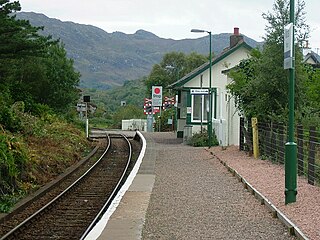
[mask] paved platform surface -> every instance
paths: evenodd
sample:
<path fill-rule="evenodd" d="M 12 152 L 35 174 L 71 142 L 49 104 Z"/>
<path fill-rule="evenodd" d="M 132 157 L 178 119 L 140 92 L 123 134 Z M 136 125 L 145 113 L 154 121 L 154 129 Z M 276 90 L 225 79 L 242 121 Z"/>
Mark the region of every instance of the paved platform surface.
<path fill-rule="evenodd" d="M 272 218 L 271 214 L 246 190 L 242 186 L 210 153 L 203 148 L 195 148 L 183 145 L 181 139 L 177 139 L 173 133 L 143 133 L 147 141 L 147 149 L 140 168 L 132 184 L 123 197 L 119 205 L 98 239 L 183 239 L 294 239 L 279 220 Z"/>
<path fill-rule="evenodd" d="M 137 174 L 128 190 L 123 197 L 119 205 L 114 213 L 110 218 L 107 224 L 98 239 L 122 240 L 137 239 L 141 239 L 142 229 L 145 221 L 145 217 L 155 179 L 155 164 L 158 153 L 157 147 L 151 136 L 147 138 L 147 146 L 144 157 Z M 131 133 L 126 133 L 126 135 L 132 135 L 132 131 Z"/>

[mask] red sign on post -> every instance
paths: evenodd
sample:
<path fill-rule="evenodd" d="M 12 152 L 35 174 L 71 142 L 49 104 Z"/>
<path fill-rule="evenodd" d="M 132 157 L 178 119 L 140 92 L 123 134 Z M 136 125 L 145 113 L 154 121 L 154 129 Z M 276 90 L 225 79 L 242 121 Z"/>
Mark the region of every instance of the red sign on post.
<path fill-rule="evenodd" d="M 152 86 L 152 106 L 162 106 L 162 86 Z"/>

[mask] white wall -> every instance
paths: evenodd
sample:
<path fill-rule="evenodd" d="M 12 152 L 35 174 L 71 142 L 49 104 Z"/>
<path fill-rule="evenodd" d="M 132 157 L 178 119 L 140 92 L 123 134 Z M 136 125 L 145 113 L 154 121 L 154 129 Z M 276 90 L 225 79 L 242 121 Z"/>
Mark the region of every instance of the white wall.
<path fill-rule="evenodd" d="M 122 130 L 134 130 L 147 131 L 147 120 L 145 119 L 131 119 L 129 120 L 122 120 Z"/>
<path fill-rule="evenodd" d="M 212 121 L 217 124 L 213 124 L 213 127 L 220 128 L 216 130 L 220 136 L 219 141 L 227 145 L 239 145 L 239 124 L 240 118 L 235 106 L 234 100 L 227 91 L 226 86 L 231 81 L 222 71 L 232 68 L 239 64 L 241 60 L 249 58 L 249 51 L 245 48 L 240 48 L 212 66 L 212 88 L 217 88 L 217 114 L 216 116 L 218 121 Z M 200 86 L 200 74 L 185 84 L 184 87 L 195 88 Z M 209 69 L 208 69 L 202 73 L 203 77 L 203 88 L 209 88 Z M 200 127 L 194 126 L 193 128 L 193 132 L 199 131 Z M 224 136 L 220 135 L 223 131 Z M 212 104 L 213 109 L 215 104 Z M 220 122 L 220 125 L 217 123 Z"/>

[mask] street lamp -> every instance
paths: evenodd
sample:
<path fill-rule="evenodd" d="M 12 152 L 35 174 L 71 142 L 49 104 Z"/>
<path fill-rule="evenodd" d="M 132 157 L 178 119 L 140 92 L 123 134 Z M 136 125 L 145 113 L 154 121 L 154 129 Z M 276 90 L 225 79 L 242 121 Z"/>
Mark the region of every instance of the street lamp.
<path fill-rule="evenodd" d="M 209 59 L 210 63 L 209 68 L 209 110 L 208 129 L 208 143 L 209 149 L 212 145 L 212 84 L 211 86 L 212 78 L 212 52 L 211 37 L 212 39 L 211 31 L 209 31 L 198 29 L 192 29 L 191 32 L 196 33 L 205 33 L 205 32 L 209 34 Z"/>
<path fill-rule="evenodd" d="M 177 70 L 177 67 L 170 65 L 166 65 L 165 68 L 165 70 L 175 71 L 175 75 L 176 75 L 174 80 L 177 81 L 179 80 L 179 72 L 181 72 Z M 174 132 L 177 125 L 177 107 L 175 102 L 174 114 L 174 118 L 172 124 L 172 128 Z M 169 89 L 170 96 L 171 98 L 171 89 Z"/>

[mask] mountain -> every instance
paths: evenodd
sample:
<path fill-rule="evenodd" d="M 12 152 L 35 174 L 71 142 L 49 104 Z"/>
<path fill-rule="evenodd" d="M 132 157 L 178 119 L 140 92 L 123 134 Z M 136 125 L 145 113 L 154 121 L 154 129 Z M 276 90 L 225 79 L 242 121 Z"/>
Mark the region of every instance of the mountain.
<path fill-rule="evenodd" d="M 45 26 L 41 34 L 50 35 L 55 39 L 60 39 L 64 44 L 69 57 L 73 59 L 75 68 L 81 73 L 81 87 L 106 89 L 121 85 L 126 81 L 140 78 L 149 74 L 154 64 L 159 63 L 165 53 L 173 51 L 180 51 L 185 53 L 189 53 L 193 51 L 207 55 L 209 44 L 209 36 L 193 39 L 174 40 L 161 38 L 150 32 L 139 30 L 132 34 L 127 34 L 120 32 L 109 33 L 95 26 L 81 24 L 70 22 L 64 22 L 54 18 L 50 18 L 42 14 L 30 12 L 18 12 L 16 18 L 29 20 L 32 25 L 37 26 Z M 229 45 L 229 41 L 230 33 L 220 33 L 222 34 L 212 35 L 212 48 L 216 55 Z M 247 43 L 253 47 L 255 47 L 260 44 L 254 40 L 244 36 Z"/>

